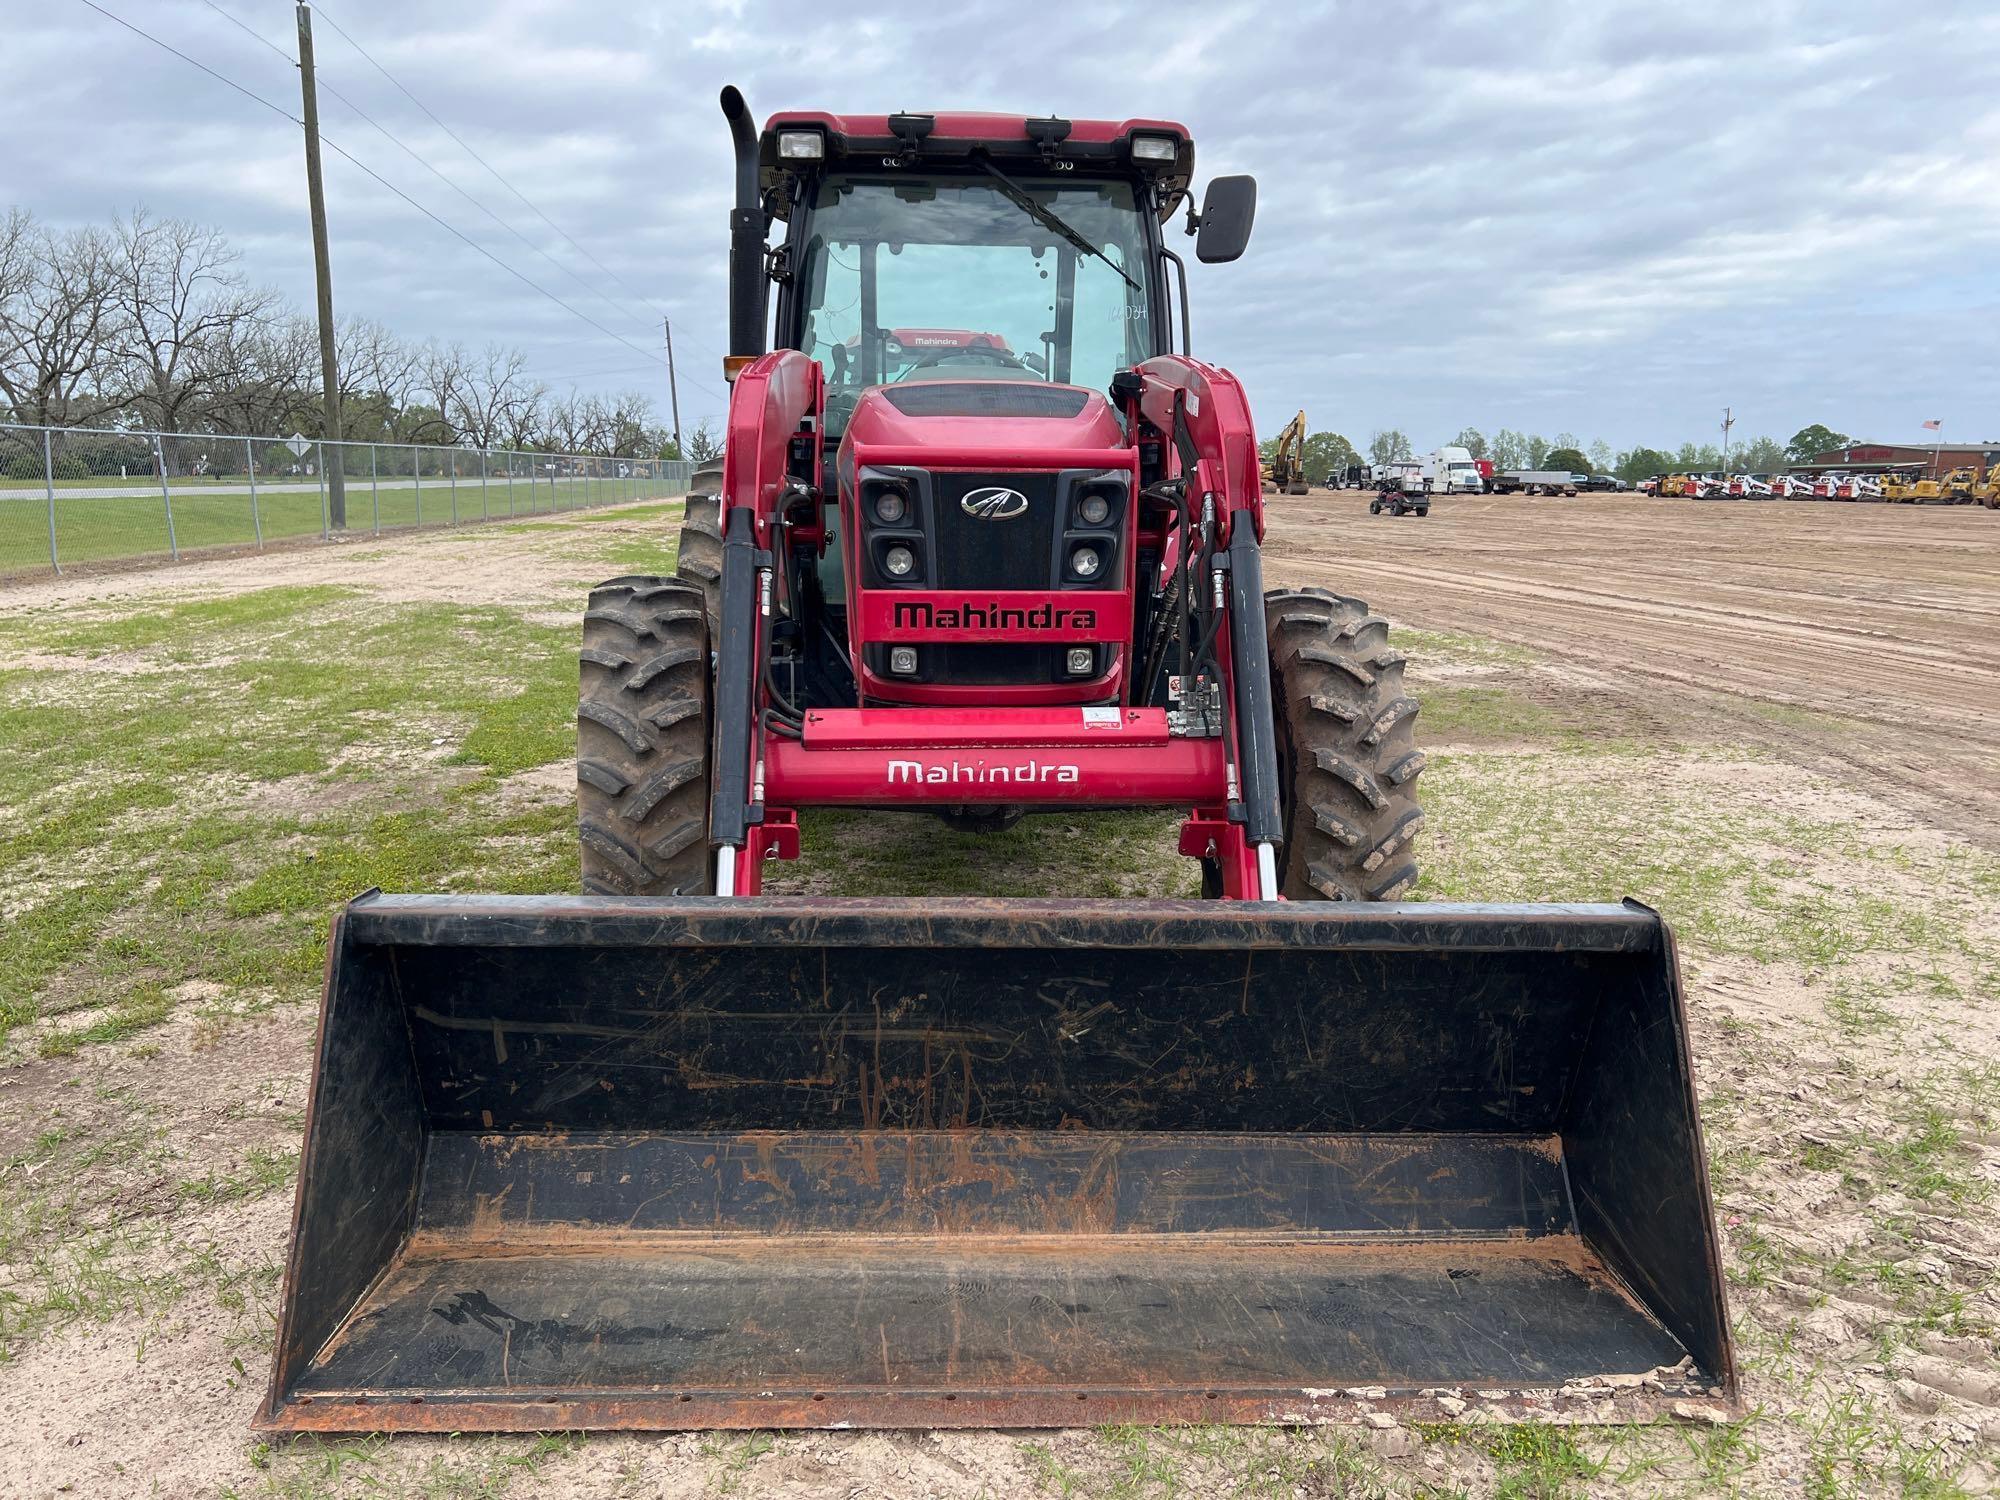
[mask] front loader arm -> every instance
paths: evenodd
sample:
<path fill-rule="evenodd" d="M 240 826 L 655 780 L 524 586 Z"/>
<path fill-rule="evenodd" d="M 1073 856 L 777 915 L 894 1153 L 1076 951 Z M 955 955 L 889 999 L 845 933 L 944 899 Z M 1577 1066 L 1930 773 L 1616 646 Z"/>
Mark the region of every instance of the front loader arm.
<path fill-rule="evenodd" d="M 781 350 L 762 355 L 738 373 L 731 392 L 722 484 L 723 557 L 713 695 L 714 733 L 709 837 L 717 858 L 716 891 L 725 896 L 756 889 L 758 847 L 751 831 L 762 822 L 763 742 L 767 709 L 763 664 L 769 647 L 770 613 L 774 584 L 774 530 L 786 497 L 795 484 L 817 487 L 824 390 L 822 367 L 797 350 Z M 746 880 L 739 868 L 739 858 L 748 846 L 751 857 Z"/>
<path fill-rule="evenodd" d="M 1139 404 L 1142 417 L 1173 443 L 1177 434 L 1177 406 L 1199 456 L 1199 476 L 1190 476 L 1188 502 L 1191 510 L 1198 513 L 1203 493 L 1213 494 L 1223 519 L 1225 542 L 1233 536 L 1233 518 L 1239 513 L 1248 515 L 1257 540 L 1262 538 L 1264 527 L 1261 461 L 1247 397 L 1237 379 L 1225 370 L 1179 354 L 1153 358 L 1136 367 L 1142 381 Z"/>
<path fill-rule="evenodd" d="M 739 372 L 733 384 L 725 430 L 723 498 L 727 536 L 727 511 L 740 508 L 752 512 L 759 546 L 768 546 L 770 526 L 793 469 L 793 442 L 810 418 L 815 450 L 824 402 L 824 380 L 821 365 L 797 350 L 778 350 L 761 356 Z"/>
<path fill-rule="evenodd" d="M 1246 394 L 1230 372 L 1183 356 L 1168 355 L 1139 365 L 1141 417 L 1166 437 L 1168 447 L 1182 456 L 1187 516 L 1205 520 L 1212 499 L 1219 547 L 1214 565 L 1227 573 L 1226 663 L 1240 791 L 1228 810 L 1230 822 L 1242 822 L 1244 839 L 1255 852 L 1258 872 L 1256 898 L 1277 900 L 1276 852 L 1284 833 L 1260 551 L 1264 517 L 1260 459 Z M 1197 579 L 1194 586 L 1221 591 L 1222 582 Z M 1185 473 L 1186 458 L 1192 457 L 1194 473 Z"/>

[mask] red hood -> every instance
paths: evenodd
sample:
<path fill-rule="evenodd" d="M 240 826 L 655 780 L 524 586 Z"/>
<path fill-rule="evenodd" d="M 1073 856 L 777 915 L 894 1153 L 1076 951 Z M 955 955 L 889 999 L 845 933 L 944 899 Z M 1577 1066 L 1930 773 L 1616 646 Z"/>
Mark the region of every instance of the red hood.
<path fill-rule="evenodd" d="M 850 452 L 854 446 L 938 448 L 944 452 L 986 450 L 1004 446 L 1029 451 L 1068 449 L 1102 451 L 1124 445 L 1123 426 L 1104 394 L 1091 390 L 1036 381 L 953 380 L 901 382 L 869 389 L 858 400 L 847 424 L 842 447 Z"/>

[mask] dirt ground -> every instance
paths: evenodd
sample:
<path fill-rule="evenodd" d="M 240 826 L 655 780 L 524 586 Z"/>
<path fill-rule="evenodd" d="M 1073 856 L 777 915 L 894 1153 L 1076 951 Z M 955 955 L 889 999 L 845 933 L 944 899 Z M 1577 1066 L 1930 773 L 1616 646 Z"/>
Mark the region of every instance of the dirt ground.
<path fill-rule="evenodd" d="M 316 998 L 308 950 L 247 978 L 243 956 L 162 973 L 160 1002 L 100 1001 L 93 986 L 146 960 L 110 940 L 45 963 L 0 1064 L 0 1496 L 967 1496 L 1768 1494 L 1818 1496 L 1990 1494 L 2000 1470 L 2000 514 L 1971 509 L 1490 498 L 1442 501 L 1427 519 L 1370 517 L 1360 495 L 1273 499 L 1268 580 L 1355 593 L 1397 623 L 1425 709 L 1425 899 L 1645 898 L 1665 910 L 1683 939 L 1702 1105 L 1746 1401 L 1738 1421 L 1621 1429 L 1085 1430 L 1052 1433 L 768 1434 L 377 1440 L 264 1447 L 247 1430 L 265 1378 Z M 591 577 L 670 567 L 671 515 L 650 508 L 11 586 L 0 592 L 0 708 L 75 704 L 80 726 L 121 688 L 162 692 L 240 667 L 243 638 L 179 625 L 281 590 L 349 630 L 441 606 L 493 608 L 558 654 Z M 487 889 L 563 845 L 569 780 L 555 743 L 469 768 L 451 756 L 483 732 L 443 707 L 411 750 L 360 739 L 336 778 L 274 764 L 257 793 L 296 847 L 366 802 L 479 793 L 490 844 L 438 854 L 440 877 Z M 1109 838 L 1049 820 L 983 846 L 945 840 L 932 825 L 809 824 L 810 857 L 773 879 L 778 890 L 910 890 L 1010 889 L 1000 861 L 1047 860 L 1026 888 L 1077 894 L 1170 887 L 1185 863 L 1152 851 L 1172 825 L 1133 818 Z M 0 870 L 0 923 L 24 917 L 94 869 L 103 841 Z M 244 777 L 177 780 L 170 816 L 193 822 L 240 806 Z M 380 827 L 337 822 L 299 860 L 323 863 Z M 264 885 L 213 874 L 243 923 L 255 922 Z M 28 795 L 0 784 L 0 812 L 40 816 Z M 156 616 L 176 623 L 128 638 L 115 623 Z M 245 941 L 226 925 L 202 933 L 203 950 Z M 1104 856 L 1081 876 L 1051 849 Z"/>
<path fill-rule="evenodd" d="M 1640 498 L 1459 497 L 1440 500 L 1427 518 L 1369 517 L 1354 493 L 1318 492 L 1274 501 L 1272 578 L 1282 583 L 1339 580 L 1395 621 L 1520 643 L 1563 671 L 1571 697 L 1611 690 L 1685 726 L 1691 720 L 1846 782 L 1991 848 L 2000 834 L 2000 537 L 1994 514 L 1981 509 L 1798 503 L 1671 502 Z"/>

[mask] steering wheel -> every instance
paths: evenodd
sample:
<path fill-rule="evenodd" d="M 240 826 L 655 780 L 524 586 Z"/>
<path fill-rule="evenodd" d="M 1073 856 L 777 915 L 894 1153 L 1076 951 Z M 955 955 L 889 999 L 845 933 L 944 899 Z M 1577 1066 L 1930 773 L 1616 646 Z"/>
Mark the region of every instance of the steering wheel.
<path fill-rule="evenodd" d="M 969 357 L 988 359 L 1030 373 L 1034 373 L 1010 352 L 988 345 L 971 345 L 931 350 L 910 365 L 903 378 L 920 370 L 946 361 Z"/>

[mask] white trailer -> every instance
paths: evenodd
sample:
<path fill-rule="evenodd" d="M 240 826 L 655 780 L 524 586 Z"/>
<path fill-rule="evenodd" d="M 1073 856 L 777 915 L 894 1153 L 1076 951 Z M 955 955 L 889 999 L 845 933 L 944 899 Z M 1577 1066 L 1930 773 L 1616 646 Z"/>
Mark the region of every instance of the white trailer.
<path fill-rule="evenodd" d="M 1492 480 L 1492 487 L 1496 493 L 1515 493 L 1574 496 L 1578 493 L 1575 473 L 1568 471 L 1547 471 L 1528 470 L 1496 472 Z"/>

